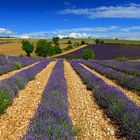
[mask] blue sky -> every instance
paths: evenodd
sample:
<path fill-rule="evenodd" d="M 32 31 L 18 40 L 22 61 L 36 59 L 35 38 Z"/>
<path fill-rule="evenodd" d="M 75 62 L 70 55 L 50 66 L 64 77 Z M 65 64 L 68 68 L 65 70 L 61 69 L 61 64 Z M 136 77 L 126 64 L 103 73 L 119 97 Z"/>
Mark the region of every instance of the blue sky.
<path fill-rule="evenodd" d="M 23 1 L 17 0 L 6 0 L 0 2 L 1 7 L 0 10 L 1 15 L 0 18 L 0 35 L 2 36 L 6 35 L 10 36 L 23 37 L 42 38 L 55 36 L 64 37 L 66 36 L 82 38 L 83 37 L 88 37 L 90 36 L 94 38 L 102 37 L 105 38 L 117 38 L 115 37 L 126 39 L 140 39 L 140 4 L 139 0 L 64 0 L 66 1 L 60 0 L 21 0 Z"/>

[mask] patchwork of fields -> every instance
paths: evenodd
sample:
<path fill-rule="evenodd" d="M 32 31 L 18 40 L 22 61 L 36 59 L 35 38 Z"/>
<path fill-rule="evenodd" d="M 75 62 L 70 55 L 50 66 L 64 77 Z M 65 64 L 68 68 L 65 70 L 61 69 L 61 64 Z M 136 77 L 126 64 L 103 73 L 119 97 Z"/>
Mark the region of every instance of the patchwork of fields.
<path fill-rule="evenodd" d="M 76 139 L 81 140 L 105 140 L 126 139 L 133 140 L 131 139 L 140 140 L 140 66 L 140 62 L 118 62 L 111 60 L 75 60 L 53 59 L 25 58 L 0 56 L 0 140 L 40 140 L 72 140 Z"/>

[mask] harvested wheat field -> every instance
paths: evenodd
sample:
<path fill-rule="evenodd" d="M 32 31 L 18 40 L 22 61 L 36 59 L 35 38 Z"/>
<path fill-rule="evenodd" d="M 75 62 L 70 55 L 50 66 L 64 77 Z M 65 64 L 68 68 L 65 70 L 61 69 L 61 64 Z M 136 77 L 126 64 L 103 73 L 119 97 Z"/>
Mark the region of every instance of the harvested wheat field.
<path fill-rule="evenodd" d="M 139 139 L 140 137 L 139 115 L 140 111 L 139 107 L 140 103 L 139 92 L 139 83 L 136 82 L 139 80 L 139 73 L 137 69 L 140 65 L 139 62 L 134 62 L 136 75 L 131 75 L 127 73 L 119 71 L 115 69 L 112 69 L 102 65 L 97 64 L 90 60 L 68 60 L 68 61 L 61 59 L 41 59 L 27 58 L 25 62 L 25 58 L 9 57 L 7 62 L 6 56 L 0 57 L 1 67 L 4 68 L 8 66 L 9 72 L 3 70 L 0 79 L 0 97 L 1 95 L 0 103 L 0 140 L 23 140 L 38 139 L 45 140 L 50 139 L 57 140 L 55 139 L 61 140 L 65 139 L 70 140 L 102 140 L 131 139 Z M 7 63 L 17 60 L 20 64 L 24 62 L 24 66 L 19 70 L 13 70 L 13 65 Z M 118 84 L 119 80 L 118 76 L 115 77 L 118 73 L 128 79 L 121 81 L 121 85 Z M 125 86 L 125 82 L 128 82 L 130 79 L 135 85 L 131 91 L 130 89 L 132 84 Z M 110 78 L 107 74 L 110 70 L 114 72 Z M 129 63 L 124 64 L 127 65 L 133 65 Z"/>

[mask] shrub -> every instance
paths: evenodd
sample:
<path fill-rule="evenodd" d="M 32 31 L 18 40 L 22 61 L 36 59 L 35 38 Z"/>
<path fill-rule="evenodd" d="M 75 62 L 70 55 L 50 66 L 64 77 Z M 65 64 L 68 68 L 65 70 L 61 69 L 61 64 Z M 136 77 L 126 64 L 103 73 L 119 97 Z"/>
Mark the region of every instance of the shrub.
<path fill-rule="evenodd" d="M 53 47 L 50 43 L 45 40 L 39 40 L 37 43 L 35 52 L 37 55 L 42 57 L 51 56 L 53 55 Z"/>
<path fill-rule="evenodd" d="M 75 42 L 74 46 L 80 46 L 80 43 L 79 42 Z"/>
<path fill-rule="evenodd" d="M 82 54 L 82 58 L 86 60 L 90 59 L 94 59 L 94 52 L 90 49 L 86 49 L 84 50 L 83 50 Z"/>
<path fill-rule="evenodd" d="M 82 45 L 86 44 L 84 40 L 82 40 L 81 42 L 81 46 Z"/>
<path fill-rule="evenodd" d="M 21 69 L 22 65 L 18 62 L 14 62 L 15 65 L 17 69 Z"/>
<path fill-rule="evenodd" d="M 29 42 L 30 41 L 23 40 L 22 43 L 22 48 L 26 53 L 29 58 L 30 56 L 30 55 L 34 50 L 34 45 Z"/>
<path fill-rule="evenodd" d="M 54 47 L 53 50 L 53 54 L 58 54 L 62 53 L 62 49 L 59 47 Z"/>
<path fill-rule="evenodd" d="M 122 56 L 120 56 L 114 60 L 119 61 L 128 61 L 129 59 L 129 58 Z"/>
<path fill-rule="evenodd" d="M 0 114 L 4 113 L 5 109 L 10 105 L 10 101 L 6 96 L 3 91 L 0 91 Z"/>
<path fill-rule="evenodd" d="M 71 40 L 69 40 L 67 44 L 72 44 Z"/>
<path fill-rule="evenodd" d="M 95 40 L 96 44 L 100 44 L 101 40 L 100 42 L 100 39 L 97 39 Z"/>
<path fill-rule="evenodd" d="M 60 45 L 58 41 L 55 45 L 55 47 L 60 47 Z"/>
<path fill-rule="evenodd" d="M 73 49 L 73 46 L 72 45 L 68 45 L 68 47 L 63 50 L 67 50 L 66 51 Z"/>
<path fill-rule="evenodd" d="M 54 44 L 57 44 L 59 41 L 59 37 L 53 37 L 52 41 L 53 41 Z"/>
<path fill-rule="evenodd" d="M 104 40 L 101 40 L 100 44 L 104 44 Z"/>

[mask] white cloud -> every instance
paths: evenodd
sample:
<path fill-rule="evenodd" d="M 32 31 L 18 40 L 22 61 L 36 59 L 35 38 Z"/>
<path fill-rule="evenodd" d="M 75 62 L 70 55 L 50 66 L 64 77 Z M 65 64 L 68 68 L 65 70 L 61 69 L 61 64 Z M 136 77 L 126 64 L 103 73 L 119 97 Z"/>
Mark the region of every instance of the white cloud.
<path fill-rule="evenodd" d="M 140 18 L 140 4 L 136 4 L 132 3 L 127 5 L 121 6 L 105 6 L 94 8 L 88 8 L 72 9 L 74 8 L 68 9 L 64 9 L 64 10 L 59 12 L 60 15 L 70 14 L 77 15 L 82 15 L 92 19 L 99 18 Z"/>
<path fill-rule="evenodd" d="M 30 37 L 26 35 L 22 35 L 21 38 L 26 39 L 30 38 Z"/>
<path fill-rule="evenodd" d="M 8 35 L 15 34 L 15 32 L 11 30 L 4 28 L 0 28 L 0 35 Z"/>
<path fill-rule="evenodd" d="M 140 26 L 132 26 L 128 27 L 126 26 L 122 27 L 118 26 L 115 26 L 111 25 L 113 26 L 89 27 L 78 28 L 64 29 L 56 29 L 51 31 L 37 32 L 33 32 L 21 34 L 17 34 L 15 35 L 16 37 L 29 38 L 53 38 L 51 37 L 57 36 L 61 38 L 65 37 L 82 38 L 86 38 L 90 37 L 97 38 L 114 38 L 127 39 L 131 39 L 140 40 Z"/>
<path fill-rule="evenodd" d="M 126 27 L 121 29 L 121 31 L 127 32 L 134 31 L 140 31 L 140 26 L 133 26 L 129 27 Z"/>
<path fill-rule="evenodd" d="M 45 38 L 49 35 L 48 34 L 47 32 L 30 32 L 32 33 L 28 33 L 17 35 L 20 37 L 24 37 L 27 38 L 25 37 L 32 38 Z"/>
<path fill-rule="evenodd" d="M 64 29 L 56 29 L 56 32 L 61 33 L 77 32 L 104 32 L 117 30 L 121 27 L 115 26 L 110 26 L 106 27 L 88 27 L 78 28 Z"/>
<path fill-rule="evenodd" d="M 73 33 L 65 34 L 58 34 L 58 37 L 62 38 L 66 37 L 77 38 L 86 38 L 91 37 L 91 34 L 84 33 L 80 33 L 72 32 Z"/>

